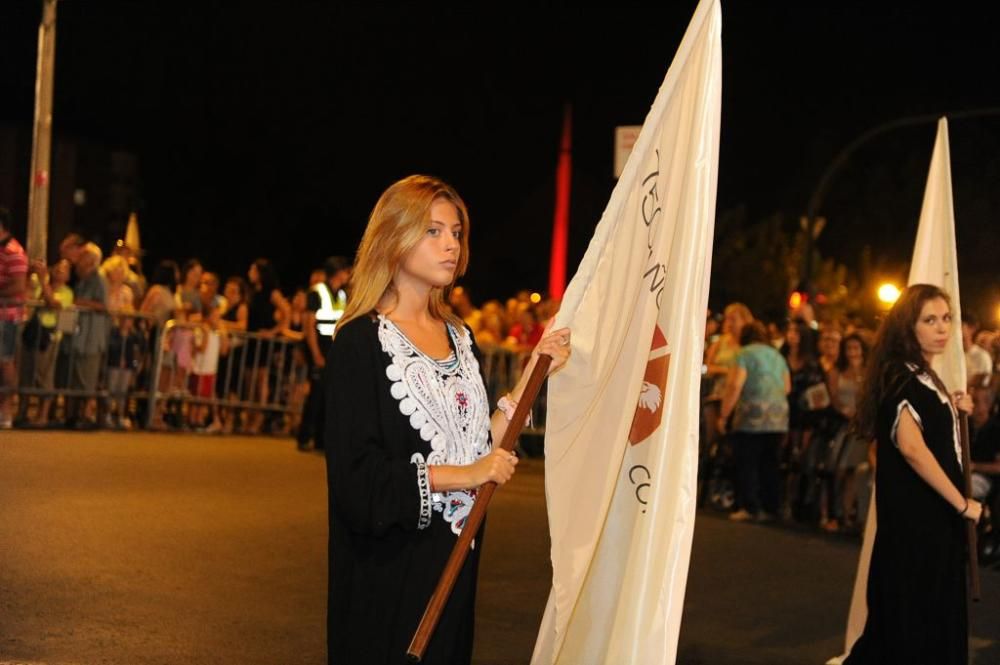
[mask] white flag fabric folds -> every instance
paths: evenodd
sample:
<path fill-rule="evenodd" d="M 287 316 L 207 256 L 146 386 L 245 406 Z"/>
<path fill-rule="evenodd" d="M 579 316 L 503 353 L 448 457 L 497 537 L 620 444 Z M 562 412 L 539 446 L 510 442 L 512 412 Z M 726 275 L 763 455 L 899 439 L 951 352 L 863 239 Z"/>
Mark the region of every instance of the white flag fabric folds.
<path fill-rule="evenodd" d="M 701 0 L 579 268 L 567 289 L 555 326 L 572 328 L 573 361 L 550 379 L 546 431 L 546 489 L 552 545 L 553 585 L 532 658 L 533 665 L 608 663 L 668 664 L 675 661 L 694 523 L 699 425 L 699 391 L 717 186 L 721 93 L 721 14 L 718 0 Z"/>
<path fill-rule="evenodd" d="M 945 352 L 936 357 L 933 367 L 950 392 L 967 391 L 967 373 L 960 326 L 961 314 L 957 252 L 950 163 L 950 154 L 947 118 L 942 117 L 938 123 L 938 130 L 923 202 L 908 282 L 909 285 L 921 283 L 938 286 L 948 294 L 951 300 L 952 332 Z"/>
<path fill-rule="evenodd" d="M 941 117 L 938 122 L 938 129 L 926 185 L 909 275 L 908 285 L 929 284 L 937 286 L 946 292 L 951 300 L 952 332 L 945 352 L 936 357 L 933 366 L 950 392 L 965 391 L 967 378 L 960 326 L 961 315 L 958 268 L 947 118 Z M 854 643 L 862 633 L 867 615 L 866 595 L 868 574 L 874 538 L 877 528 L 874 491 L 871 500 L 849 615 L 845 641 L 845 652 L 849 653 Z M 828 661 L 828 665 L 835 665 L 843 660 L 844 656 Z"/>

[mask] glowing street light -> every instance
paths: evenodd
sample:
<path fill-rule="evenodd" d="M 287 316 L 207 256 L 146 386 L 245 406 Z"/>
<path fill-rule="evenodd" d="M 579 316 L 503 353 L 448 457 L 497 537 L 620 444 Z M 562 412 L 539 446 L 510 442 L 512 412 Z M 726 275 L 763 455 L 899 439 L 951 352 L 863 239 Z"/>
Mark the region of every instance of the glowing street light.
<path fill-rule="evenodd" d="M 807 297 L 802 291 L 794 291 L 790 296 L 788 302 L 789 309 L 793 311 L 797 310 L 807 301 Z"/>
<path fill-rule="evenodd" d="M 895 285 L 891 283 L 884 283 L 879 286 L 877 294 L 880 302 L 887 306 L 892 306 L 897 301 L 901 294 L 901 290 Z"/>

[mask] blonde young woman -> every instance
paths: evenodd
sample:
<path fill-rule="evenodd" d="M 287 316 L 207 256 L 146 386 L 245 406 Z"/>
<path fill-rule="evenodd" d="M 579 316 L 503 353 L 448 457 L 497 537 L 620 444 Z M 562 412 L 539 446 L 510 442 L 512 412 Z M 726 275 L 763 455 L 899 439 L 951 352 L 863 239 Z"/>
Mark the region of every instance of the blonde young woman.
<path fill-rule="evenodd" d="M 517 457 L 492 445 L 501 439 L 526 382 L 524 378 L 492 415 L 480 370 L 479 350 L 468 328 L 445 308 L 445 296 L 467 267 L 469 220 L 465 204 L 453 188 L 433 177 L 411 176 L 390 186 L 376 203 L 359 248 L 352 284 L 352 297 L 336 331 L 326 366 L 328 424 L 325 432 L 330 506 L 330 562 L 328 620 L 329 663 L 402 663 L 410 640 L 477 494 L 475 489 L 487 481 L 505 484 L 514 474 Z M 479 533 L 423 660 L 425 664 L 458 665 L 471 662 L 476 576 L 483 538 Z M 546 335 L 532 354 L 532 365 L 542 352 L 553 357 L 552 370 L 564 365 L 569 355 L 569 329 L 561 329 Z"/>
<path fill-rule="evenodd" d="M 703 403 L 703 413 L 706 430 L 706 438 L 702 445 L 707 447 L 714 443 L 720 434 L 717 425 L 721 402 L 724 397 L 727 377 L 731 369 L 735 365 L 737 356 L 741 348 L 739 340 L 744 327 L 754 321 L 753 313 L 744 303 L 735 302 L 725 306 L 722 327 L 722 333 L 717 340 L 708 347 L 705 353 L 706 376 L 711 382 L 709 392 Z"/>

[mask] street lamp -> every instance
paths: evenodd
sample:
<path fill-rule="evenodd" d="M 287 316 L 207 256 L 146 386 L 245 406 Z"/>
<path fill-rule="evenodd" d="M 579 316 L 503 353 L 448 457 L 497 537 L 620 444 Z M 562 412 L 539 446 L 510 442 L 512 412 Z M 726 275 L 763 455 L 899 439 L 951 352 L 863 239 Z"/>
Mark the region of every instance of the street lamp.
<path fill-rule="evenodd" d="M 892 306 L 897 301 L 901 294 L 900 289 L 894 284 L 886 282 L 880 285 L 877 292 L 879 301 L 887 308 Z"/>
<path fill-rule="evenodd" d="M 789 309 L 793 311 L 799 309 L 807 300 L 807 296 L 801 291 L 794 291 L 790 296 L 788 302 Z"/>

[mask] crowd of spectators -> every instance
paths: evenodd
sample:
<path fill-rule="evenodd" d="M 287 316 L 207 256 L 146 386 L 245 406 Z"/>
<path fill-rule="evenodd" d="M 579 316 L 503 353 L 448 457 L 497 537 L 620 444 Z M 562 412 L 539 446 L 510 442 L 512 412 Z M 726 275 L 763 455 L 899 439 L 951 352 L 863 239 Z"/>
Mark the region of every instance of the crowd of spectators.
<path fill-rule="evenodd" d="M 861 531 L 866 518 L 876 462 L 874 443 L 856 434 L 851 424 L 865 376 L 867 355 L 876 333 L 853 320 L 817 317 L 809 304 L 791 313 L 785 324 L 758 321 L 747 306 L 732 302 L 721 314 L 709 313 L 707 320 L 702 401 L 702 475 L 706 500 L 727 511 L 732 521 L 783 521 L 813 523 L 828 531 Z M 1000 363 L 1000 332 L 983 327 L 973 316 L 963 315 L 961 331 L 968 372 L 968 387 L 976 406 L 970 424 L 974 498 L 996 504 L 1000 474 Z"/>
<path fill-rule="evenodd" d="M 465 288 L 457 285 L 450 293 L 449 304 L 453 311 L 462 318 L 472 331 L 479 346 L 486 349 L 503 348 L 516 352 L 529 352 L 541 339 L 545 324 L 555 314 L 555 304 L 550 300 L 543 300 L 540 295 L 524 290 L 503 302 L 496 300 L 486 301 L 478 308 L 473 305 Z"/>
<path fill-rule="evenodd" d="M 230 275 L 223 281 L 194 258 L 179 266 L 174 260 L 161 260 L 146 279 L 138 253 L 120 240 L 106 259 L 100 247 L 72 233 L 59 244 L 59 258 L 51 263 L 28 260 L 21 244 L 10 235 L 10 213 L 0 211 L 0 427 L 132 428 L 149 422 L 154 429 L 187 429 L 214 432 L 290 432 L 297 427 L 296 417 L 307 392 L 309 355 L 303 345 L 303 313 L 309 284 L 285 294 L 279 287 L 276 271 L 266 258 L 251 262 L 245 275 Z M 229 409 L 211 405 L 215 398 L 269 405 L 280 403 L 291 408 L 282 410 L 265 408 Z M 152 381 L 158 394 L 173 396 L 146 411 Z M 321 269 L 312 279 L 324 279 Z"/>
<path fill-rule="evenodd" d="M 22 246 L 9 233 L 9 214 L 0 210 L 0 347 L 0 427 L 46 427 L 130 429 L 148 424 L 153 429 L 192 430 L 214 433 L 297 433 L 310 390 L 317 389 L 315 370 L 324 364 L 320 347 L 308 342 L 319 304 L 312 287 L 338 273 L 332 284 L 347 282 L 350 264 L 344 259 L 312 271 L 307 285 L 283 291 L 273 264 L 262 257 L 250 263 L 245 274 L 221 277 L 193 257 L 182 264 L 162 259 L 146 276 L 139 253 L 120 240 L 106 259 L 100 247 L 76 234 L 67 235 L 59 244 L 59 257 L 50 264 L 28 260 Z M 505 302 L 491 300 L 476 308 L 461 285 L 450 292 L 450 306 L 468 323 L 482 348 L 516 359 L 536 345 L 553 310 L 552 303 L 524 290 Z M 268 408 L 227 408 L 211 402 L 283 404 L 282 413 Z M 274 353 L 270 341 L 282 342 L 283 353 Z M 147 398 L 151 392 L 168 397 L 151 403 Z M 275 378 L 282 373 L 291 380 Z"/>

